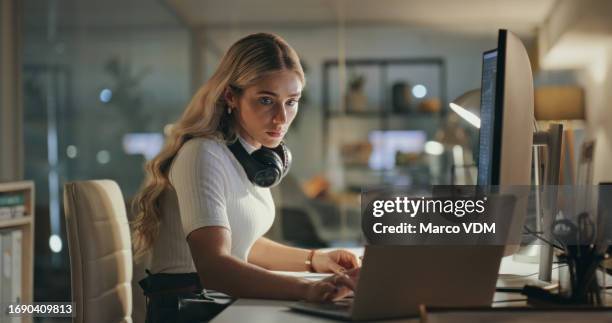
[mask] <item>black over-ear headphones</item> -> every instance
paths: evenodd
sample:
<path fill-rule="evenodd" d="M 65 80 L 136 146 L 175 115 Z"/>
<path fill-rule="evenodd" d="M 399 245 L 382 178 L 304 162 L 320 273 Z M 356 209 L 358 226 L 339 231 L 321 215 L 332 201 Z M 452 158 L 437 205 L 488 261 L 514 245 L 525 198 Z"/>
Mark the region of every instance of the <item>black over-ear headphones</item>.
<path fill-rule="evenodd" d="M 288 172 L 291 166 L 292 156 L 290 151 L 286 145 L 282 142 L 275 148 L 268 148 L 263 146 L 251 154 L 248 153 L 239 140 L 235 140 L 237 141 L 227 146 L 243 167 L 250 181 L 256 185 L 262 187 L 271 187 L 277 185 Z"/>

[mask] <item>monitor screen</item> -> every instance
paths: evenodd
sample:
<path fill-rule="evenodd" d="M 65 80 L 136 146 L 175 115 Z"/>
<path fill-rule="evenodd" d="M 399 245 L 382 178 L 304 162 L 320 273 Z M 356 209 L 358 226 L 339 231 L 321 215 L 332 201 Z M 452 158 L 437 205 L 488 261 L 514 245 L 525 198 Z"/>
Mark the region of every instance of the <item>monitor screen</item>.
<path fill-rule="evenodd" d="M 491 175 L 493 164 L 493 151 L 495 128 L 494 130 L 495 117 L 495 113 L 497 65 L 498 50 L 491 50 L 483 54 L 480 115 L 481 121 L 479 142 L 478 169 L 477 185 L 491 185 Z"/>
<path fill-rule="evenodd" d="M 128 133 L 123 136 L 122 145 L 123 143 L 123 149 L 125 153 L 131 155 L 136 154 L 140 154 L 144 156 L 146 160 L 150 160 L 154 158 L 161 150 L 163 146 L 164 142 L 164 136 L 160 133 Z"/>
<path fill-rule="evenodd" d="M 384 131 L 376 130 L 369 133 L 369 140 L 372 146 L 372 153 L 369 160 L 369 168 L 376 170 L 392 170 L 396 165 L 396 156 L 397 152 L 406 153 L 419 153 L 423 152 L 427 137 L 426 132 L 419 130 L 392 130 Z"/>

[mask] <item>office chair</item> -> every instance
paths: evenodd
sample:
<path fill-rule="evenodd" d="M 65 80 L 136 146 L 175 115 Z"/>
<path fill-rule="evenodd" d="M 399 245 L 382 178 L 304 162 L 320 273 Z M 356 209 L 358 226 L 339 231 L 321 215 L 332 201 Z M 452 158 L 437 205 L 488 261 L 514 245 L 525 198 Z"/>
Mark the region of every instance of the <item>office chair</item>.
<path fill-rule="evenodd" d="M 121 322 L 132 323 L 132 255 L 129 226 L 123 197 L 120 189 L 116 182 L 109 179 L 66 183 L 64 187 L 64 201 L 71 269 L 72 293 L 76 316 L 72 319 L 74 323 L 91 322 Z"/>
<path fill-rule="evenodd" d="M 284 240 L 285 240 L 291 244 L 309 248 L 325 248 L 329 245 L 321 239 L 309 215 L 303 209 L 297 208 L 284 207 L 279 210 L 279 213 L 282 217 L 281 227 Z"/>

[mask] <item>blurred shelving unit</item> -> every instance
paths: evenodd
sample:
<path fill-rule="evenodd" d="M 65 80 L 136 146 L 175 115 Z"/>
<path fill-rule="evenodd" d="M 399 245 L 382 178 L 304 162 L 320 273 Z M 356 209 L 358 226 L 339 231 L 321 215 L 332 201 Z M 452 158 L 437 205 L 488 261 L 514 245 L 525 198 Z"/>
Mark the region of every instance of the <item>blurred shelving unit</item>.
<path fill-rule="evenodd" d="M 424 133 L 427 140 L 432 140 L 441 124 L 442 116 L 442 108 L 447 104 L 447 85 L 446 66 L 442 58 L 411 58 L 409 59 L 349 59 L 344 61 L 330 60 L 323 63 L 322 101 L 323 109 L 323 146 L 327 149 L 324 153 L 325 160 L 329 167 L 335 167 L 344 175 L 344 190 L 357 191 L 359 187 L 370 185 L 403 184 L 401 179 L 407 176 L 421 183 L 429 182 L 427 176 L 420 176 L 428 172 L 427 162 L 418 156 L 404 165 L 396 164 L 391 168 L 373 168 L 367 159 L 371 149 L 369 134 L 374 131 L 420 131 Z M 360 93 L 354 98 L 349 97 L 355 88 L 359 88 Z M 419 85 L 426 90 L 415 94 L 413 89 Z M 351 144 L 355 144 L 353 151 L 357 158 L 348 153 Z M 336 151 L 339 156 L 331 157 L 330 152 Z"/>
<path fill-rule="evenodd" d="M 2 246 L 2 266 L 1 289 L 2 305 L 6 306 L 10 303 L 28 304 L 33 302 L 33 271 L 34 231 L 34 181 L 21 181 L 0 183 L 0 208 L 3 212 L 0 216 L 0 238 Z M 31 322 L 31 317 L 23 316 L 20 322 Z M 3 317 L 2 323 L 7 318 Z M 7 280 L 6 274 L 10 275 Z"/>

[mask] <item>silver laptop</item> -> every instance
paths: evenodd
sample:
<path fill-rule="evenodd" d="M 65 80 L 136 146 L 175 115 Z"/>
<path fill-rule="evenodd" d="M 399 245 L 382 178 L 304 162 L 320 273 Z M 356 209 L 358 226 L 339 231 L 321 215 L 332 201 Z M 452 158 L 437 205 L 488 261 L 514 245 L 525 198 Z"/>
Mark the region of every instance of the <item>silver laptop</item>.
<path fill-rule="evenodd" d="M 486 307 L 490 306 L 494 296 L 498 271 L 505 246 L 366 246 L 358 285 L 353 298 L 345 299 L 332 303 L 323 304 L 302 302 L 291 304 L 291 309 L 312 314 L 348 320 L 370 320 L 387 319 L 418 315 L 419 304 L 424 304 L 428 307 Z"/>

